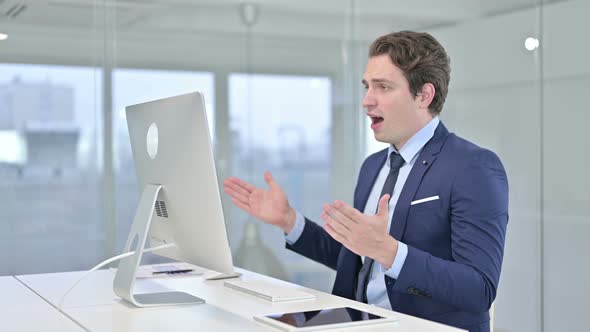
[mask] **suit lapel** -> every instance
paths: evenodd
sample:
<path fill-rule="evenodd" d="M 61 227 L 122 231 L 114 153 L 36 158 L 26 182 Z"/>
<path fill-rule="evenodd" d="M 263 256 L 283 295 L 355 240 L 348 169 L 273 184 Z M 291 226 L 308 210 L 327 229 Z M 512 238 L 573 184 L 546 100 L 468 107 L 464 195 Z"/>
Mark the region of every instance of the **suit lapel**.
<path fill-rule="evenodd" d="M 447 129 L 441 122 L 438 126 L 432 138 L 423 148 L 410 172 L 399 197 L 392 219 L 390 230 L 390 235 L 399 240 L 403 237 L 406 227 L 410 204 L 415 195 L 424 175 L 437 159 L 437 155 L 440 151 L 444 142 L 449 134 Z"/>

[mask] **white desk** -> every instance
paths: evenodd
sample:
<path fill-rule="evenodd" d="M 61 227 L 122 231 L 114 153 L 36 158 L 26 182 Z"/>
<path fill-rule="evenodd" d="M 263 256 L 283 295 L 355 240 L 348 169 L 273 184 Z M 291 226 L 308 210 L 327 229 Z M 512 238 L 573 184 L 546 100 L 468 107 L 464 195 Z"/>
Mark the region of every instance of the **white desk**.
<path fill-rule="evenodd" d="M 50 327 L 56 331 L 79 332 L 84 330 L 49 304 L 44 300 L 13 277 L 0 277 L 0 306 L 1 310 L 0 319 L 0 329 L 3 331 L 43 331 Z"/>
<path fill-rule="evenodd" d="M 95 331 L 160 331 L 164 330 L 187 331 L 278 331 L 254 321 L 251 317 L 255 315 L 307 310 L 315 310 L 331 307 L 347 306 L 359 308 L 378 314 L 397 317 L 398 321 L 394 326 L 396 332 L 422 331 L 429 332 L 463 331 L 451 327 L 360 303 L 239 269 L 243 274 L 242 279 L 263 279 L 271 283 L 278 283 L 285 287 L 294 287 L 316 295 L 316 300 L 310 300 L 274 303 L 224 287 L 222 280 L 208 281 L 199 276 L 155 279 L 141 279 L 136 282 L 136 293 L 174 290 L 186 292 L 205 299 L 208 304 L 186 306 L 147 308 L 136 308 L 119 299 L 112 291 L 113 273 L 108 270 L 98 271 L 80 283 L 64 302 L 63 310 L 73 319 L 88 330 Z M 82 272 L 60 273 L 18 276 L 16 277 L 49 302 L 56 305 L 63 293 L 80 277 Z M 347 328 L 346 332 L 363 331 L 388 332 L 392 331 L 392 326 L 388 324 L 365 327 Z"/>

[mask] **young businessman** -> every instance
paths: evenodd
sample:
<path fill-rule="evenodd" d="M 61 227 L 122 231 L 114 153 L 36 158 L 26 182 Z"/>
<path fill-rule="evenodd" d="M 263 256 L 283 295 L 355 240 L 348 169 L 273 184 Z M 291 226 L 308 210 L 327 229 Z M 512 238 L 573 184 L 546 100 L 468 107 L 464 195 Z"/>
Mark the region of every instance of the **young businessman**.
<path fill-rule="evenodd" d="M 380 36 L 370 47 L 369 58 L 362 82 L 366 89 L 363 105 L 372 122 L 371 127 L 377 140 L 391 144 L 389 148 L 369 156 L 362 165 L 354 195 L 354 207 L 338 200 L 323 207 L 324 228 L 302 216 L 290 206 L 286 195 L 268 171 L 264 176 L 269 188 L 265 190 L 233 177 L 224 181 L 225 191 L 238 207 L 262 221 L 279 227 L 286 233 L 287 248 L 337 270 L 333 294 L 473 331 L 489 331 L 489 309 L 495 298 L 500 275 L 508 216 L 508 186 L 506 174 L 501 162 L 493 152 L 479 147 L 449 132 L 439 119 L 447 93 L 450 76 L 449 59 L 443 47 L 430 34 L 405 31 Z"/>

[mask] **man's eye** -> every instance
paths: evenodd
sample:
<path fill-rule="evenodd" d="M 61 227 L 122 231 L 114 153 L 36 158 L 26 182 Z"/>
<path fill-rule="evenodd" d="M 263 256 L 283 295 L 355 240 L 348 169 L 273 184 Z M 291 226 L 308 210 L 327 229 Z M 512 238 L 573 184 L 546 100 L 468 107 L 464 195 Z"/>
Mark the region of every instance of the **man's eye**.
<path fill-rule="evenodd" d="M 389 90 L 389 87 L 385 85 L 381 85 L 381 89 L 385 90 Z"/>

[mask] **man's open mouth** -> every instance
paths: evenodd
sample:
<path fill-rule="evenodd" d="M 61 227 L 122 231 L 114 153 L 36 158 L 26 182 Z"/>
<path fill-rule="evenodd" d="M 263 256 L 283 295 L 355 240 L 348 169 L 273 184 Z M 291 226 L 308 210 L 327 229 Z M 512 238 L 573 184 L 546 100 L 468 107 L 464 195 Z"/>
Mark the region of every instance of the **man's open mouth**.
<path fill-rule="evenodd" d="M 384 119 L 381 117 L 370 117 L 373 125 L 375 125 L 381 123 Z"/>

